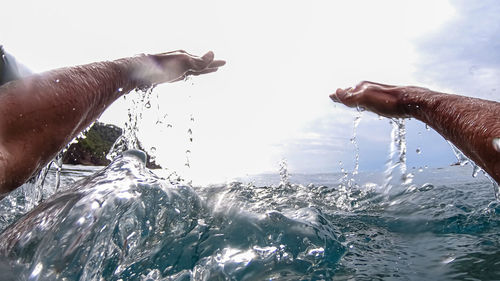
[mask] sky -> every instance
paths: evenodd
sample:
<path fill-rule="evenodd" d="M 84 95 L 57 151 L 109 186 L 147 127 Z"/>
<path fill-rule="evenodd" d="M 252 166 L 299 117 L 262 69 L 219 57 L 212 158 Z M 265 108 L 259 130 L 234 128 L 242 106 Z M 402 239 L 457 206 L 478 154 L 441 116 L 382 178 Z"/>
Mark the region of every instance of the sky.
<path fill-rule="evenodd" d="M 158 163 L 200 179 L 213 180 L 248 174 L 278 171 L 280 159 L 286 159 L 291 173 L 311 173 L 338 172 L 342 168 L 353 170 L 356 149 L 352 142 L 354 119 L 361 113 L 330 101 L 328 95 L 337 89 L 352 86 L 364 80 L 401 85 L 418 85 L 441 91 L 495 100 L 499 101 L 500 78 L 500 1 L 451 1 L 441 0 L 409 1 L 290 1 L 234 1 L 226 0 L 204 1 L 48 1 L 11 1 L 2 5 L 0 43 L 21 62 L 35 72 L 105 60 L 111 60 L 143 53 L 157 53 L 180 49 L 200 55 L 209 50 L 228 63 L 216 73 L 193 78 L 187 81 L 158 86 L 153 93 L 151 109 L 144 113 L 140 135 L 147 148 L 155 147 Z M 384 170 L 390 144 L 391 121 L 363 111 L 356 133 L 361 170 Z M 449 146 L 437 133 L 427 130 L 419 121 L 407 121 L 408 167 L 437 167 L 447 165 L 455 161 Z M 123 125 L 127 118 L 129 98 L 117 101 L 99 118 L 102 122 Z M 154 125 L 159 117 L 166 115 L 164 126 Z M 191 151 L 189 157 L 190 168 L 186 167 L 186 150 Z"/>

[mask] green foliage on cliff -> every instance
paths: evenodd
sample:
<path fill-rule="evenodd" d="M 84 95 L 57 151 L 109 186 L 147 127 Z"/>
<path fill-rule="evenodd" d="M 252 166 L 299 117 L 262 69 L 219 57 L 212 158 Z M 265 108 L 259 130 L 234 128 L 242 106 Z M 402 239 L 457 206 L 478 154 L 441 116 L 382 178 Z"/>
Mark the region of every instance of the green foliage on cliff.
<path fill-rule="evenodd" d="M 113 125 L 96 122 L 85 134 L 85 138 L 79 138 L 76 143 L 72 143 L 63 157 L 63 164 L 93 165 L 102 166 L 108 165 L 111 162 L 105 157 L 118 137 L 120 137 L 122 133 L 122 129 Z M 147 168 L 161 168 L 154 163 L 150 162 L 150 158 L 148 154 L 148 159 Z"/>

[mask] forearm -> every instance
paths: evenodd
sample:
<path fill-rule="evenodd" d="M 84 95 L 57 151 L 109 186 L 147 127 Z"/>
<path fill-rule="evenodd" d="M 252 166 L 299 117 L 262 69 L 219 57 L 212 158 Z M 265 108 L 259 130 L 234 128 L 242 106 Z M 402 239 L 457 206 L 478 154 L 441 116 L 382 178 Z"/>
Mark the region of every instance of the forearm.
<path fill-rule="evenodd" d="M 25 79 L 9 83 L 0 88 L 0 113 L 2 117 L 0 124 L 0 193 L 14 189 L 49 162 L 66 144 L 99 117 L 106 108 L 119 97 L 136 87 L 137 82 L 130 78 L 132 65 L 138 58 L 131 58 L 110 62 L 103 62 L 54 70 L 38 75 L 34 75 Z"/>
<path fill-rule="evenodd" d="M 190 75 L 200 75 L 214 72 L 226 63 L 221 60 L 214 60 L 214 52 L 208 52 L 202 57 L 194 56 L 184 51 L 175 51 L 152 55 L 145 55 L 108 62 L 95 63 L 81 66 L 60 69 L 8 83 L 0 88 L 0 169 L 0 195 L 14 189 L 49 162 L 68 142 L 100 116 L 105 109 L 120 96 L 135 88 L 145 88 L 155 84 L 179 81 Z"/>
<path fill-rule="evenodd" d="M 500 137 L 500 103 L 480 99 L 434 92 L 427 89 L 414 87 L 405 87 L 401 89 L 404 91 L 403 98 L 401 104 L 408 116 L 413 117 L 422 121 L 432 127 L 446 139 L 450 141 L 472 160 L 489 174 L 498 182 L 500 182 L 500 152 L 496 151 L 493 144 L 493 140 Z"/>

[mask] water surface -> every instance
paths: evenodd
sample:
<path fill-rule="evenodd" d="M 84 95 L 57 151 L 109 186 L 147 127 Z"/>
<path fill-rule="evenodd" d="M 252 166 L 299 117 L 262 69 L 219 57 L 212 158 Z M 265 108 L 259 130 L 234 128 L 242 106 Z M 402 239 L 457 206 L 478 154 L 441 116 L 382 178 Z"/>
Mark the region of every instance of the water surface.
<path fill-rule="evenodd" d="M 73 167 L 63 170 L 61 190 L 23 216 L 26 201 L 21 191 L 1 201 L 2 213 L 0 247 L 5 275 L 24 280 L 298 280 L 490 280 L 500 279 L 499 264 L 500 205 L 495 201 L 491 183 L 484 177 L 470 178 L 471 168 L 458 166 L 417 171 L 412 184 L 394 186 L 388 192 L 381 173 L 358 173 L 354 184 L 347 185 L 343 174 L 291 175 L 284 183 L 278 174 L 265 174 L 241 178 L 231 183 L 194 187 L 168 179 L 163 179 L 146 169 L 138 158 L 129 156 L 117 159 L 109 167 L 87 178 L 97 168 Z"/>

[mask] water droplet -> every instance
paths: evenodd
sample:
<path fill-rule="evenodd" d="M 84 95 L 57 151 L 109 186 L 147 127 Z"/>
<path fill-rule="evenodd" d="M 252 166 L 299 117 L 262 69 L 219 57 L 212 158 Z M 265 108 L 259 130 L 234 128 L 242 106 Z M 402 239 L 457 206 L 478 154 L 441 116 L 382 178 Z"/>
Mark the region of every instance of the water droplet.
<path fill-rule="evenodd" d="M 72 110 L 75 111 L 77 109 L 73 107 Z"/>
<path fill-rule="evenodd" d="M 150 149 L 151 153 L 155 153 L 156 151 L 156 147 L 151 147 Z"/>
<path fill-rule="evenodd" d="M 55 82 L 58 83 L 61 81 L 58 79 L 56 79 Z"/>
<path fill-rule="evenodd" d="M 417 154 L 421 154 L 421 149 L 419 148 L 417 148 L 416 151 Z"/>
<path fill-rule="evenodd" d="M 493 144 L 494 149 L 499 152 L 500 152 L 500 138 L 494 138 L 492 142 Z"/>
<path fill-rule="evenodd" d="M 121 88 L 117 88 L 119 89 L 116 91 L 121 92 L 123 91 L 123 88 L 119 87 Z"/>
<path fill-rule="evenodd" d="M 425 128 L 427 131 L 430 131 L 430 128 L 426 123 Z"/>
<path fill-rule="evenodd" d="M 477 74 L 479 68 L 477 68 L 479 67 L 474 65 L 469 68 L 469 72 L 472 76 L 473 75 Z"/>
<path fill-rule="evenodd" d="M 356 108 L 358 112 L 362 112 L 366 110 L 365 108 L 360 106 L 356 106 Z"/>
<path fill-rule="evenodd" d="M 150 107 L 151 109 L 151 105 L 150 101 L 147 101 L 146 105 L 145 103 L 145 108 L 149 109 Z"/>
<path fill-rule="evenodd" d="M 402 178 L 403 185 L 408 185 L 412 183 L 414 175 L 411 173 L 406 173 L 408 174 L 403 174 L 401 180 Z"/>
<path fill-rule="evenodd" d="M 39 279 L 38 278 L 38 276 L 41 272 L 43 268 L 43 265 L 40 261 L 35 267 L 30 276 L 30 279 L 35 280 Z"/>
<path fill-rule="evenodd" d="M 428 191 L 433 189 L 434 187 L 435 186 L 430 183 L 425 183 L 419 188 L 417 189 L 420 191 Z"/>
<path fill-rule="evenodd" d="M 469 163 L 470 161 L 461 151 L 450 142 L 448 141 L 449 144 L 458 161 L 458 163 L 462 166 L 463 166 Z"/>
<path fill-rule="evenodd" d="M 444 264 L 447 264 L 452 262 L 457 258 L 453 257 L 449 257 L 445 259 L 441 262 Z"/>
<path fill-rule="evenodd" d="M 473 178 L 477 177 L 478 173 L 482 170 L 481 169 L 479 166 L 475 165 L 473 165 L 473 168 L 472 177 L 475 177 Z"/>
<path fill-rule="evenodd" d="M 85 221 L 86 221 L 84 217 L 80 217 L 77 222 L 78 224 L 83 225 L 81 224 L 85 223 Z"/>

